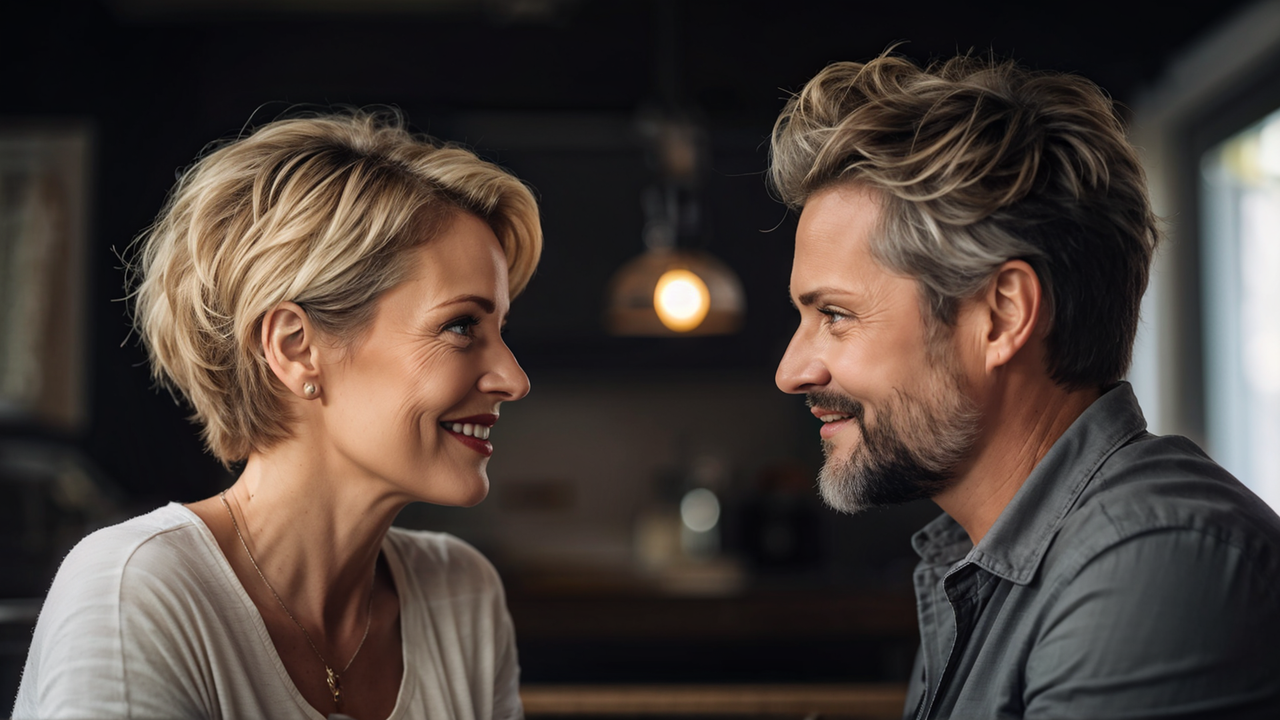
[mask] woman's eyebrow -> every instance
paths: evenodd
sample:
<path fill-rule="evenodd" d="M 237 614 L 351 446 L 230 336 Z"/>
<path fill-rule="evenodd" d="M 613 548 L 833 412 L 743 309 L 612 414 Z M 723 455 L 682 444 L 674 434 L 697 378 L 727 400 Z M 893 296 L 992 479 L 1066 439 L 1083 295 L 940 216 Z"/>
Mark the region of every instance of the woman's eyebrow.
<path fill-rule="evenodd" d="M 816 303 L 823 295 L 836 294 L 840 293 L 837 289 L 829 287 L 821 287 L 814 290 L 801 294 L 797 299 L 800 305 L 805 306 L 810 306 Z"/>
<path fill-rule="evenodd" d="M 441 303 L 436 307 L 443 307 L 451 305 L 466 303 L 473 303 L 480 306 L 487 314 L 493 314 L 496 309 L 496 303 L 491 299 L 483 296 L 467 294 L 469 295 L 461 295 Z"/>

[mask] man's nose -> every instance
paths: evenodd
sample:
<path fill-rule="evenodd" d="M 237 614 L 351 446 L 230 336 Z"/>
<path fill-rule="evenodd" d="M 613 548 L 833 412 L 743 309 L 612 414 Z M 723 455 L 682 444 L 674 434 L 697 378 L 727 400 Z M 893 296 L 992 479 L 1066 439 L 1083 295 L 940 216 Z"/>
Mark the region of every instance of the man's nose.
<path fill-rule="evenodd" d="M 798 330 L 791 340 L 775 374 L 775 382 L 779 389 L 790 394 L 802 394 L 817 386 L 826 386 L 830 380 L 829 372 L 819 356 L 811 347 L 809 343 Z"/>

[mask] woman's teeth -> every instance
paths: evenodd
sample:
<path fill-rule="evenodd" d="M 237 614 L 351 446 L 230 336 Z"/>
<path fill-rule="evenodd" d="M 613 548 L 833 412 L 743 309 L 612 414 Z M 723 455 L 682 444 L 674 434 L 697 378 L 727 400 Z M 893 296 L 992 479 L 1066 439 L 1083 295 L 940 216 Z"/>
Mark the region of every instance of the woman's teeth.
<path fill-rule="evenodd" d="M 441 423 L 441 425 L 452 432 L 485 440 L 489 439 L 491 427 L 479 424 L 465 423 L 446 423 Z"/>

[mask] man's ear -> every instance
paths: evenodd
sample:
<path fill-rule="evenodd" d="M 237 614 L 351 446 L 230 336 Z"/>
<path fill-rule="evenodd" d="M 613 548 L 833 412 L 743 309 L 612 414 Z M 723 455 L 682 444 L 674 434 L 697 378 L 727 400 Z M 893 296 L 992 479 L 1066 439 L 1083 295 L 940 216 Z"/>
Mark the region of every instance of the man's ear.
<path fill-rule="evenodd" d="M 1039 325 L 1042 305 L 1042 288 L 1037 274 L 1027 262 L 1020 260 L 1010 260 L 1001 265 L 986 292 L 984 309 L 989 315 L 990 323 L 985 342 L 985 369 L 988 374 L 1005 365 L 1033 338 Z"/>
<path fill-rule="evenodd" d="M 303 309 L 295 303 L 283 302 L 268 311 L 263 318 L 261 328 L 261 340 L 266 361 L 278 379 L 292 392 L 300 398 L 309 399 L 317 397 L 321 386 L 317 358 L 316 332 Z"/>

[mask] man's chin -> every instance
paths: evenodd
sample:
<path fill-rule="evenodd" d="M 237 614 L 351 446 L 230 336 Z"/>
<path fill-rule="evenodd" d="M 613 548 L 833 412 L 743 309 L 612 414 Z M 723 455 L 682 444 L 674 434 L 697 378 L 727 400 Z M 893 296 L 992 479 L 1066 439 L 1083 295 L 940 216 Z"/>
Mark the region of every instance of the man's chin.
<path fill-rule="evenodd" d="M 848 461 L 834 461 L 829 458 L 820 471 L 818 480 L 820 495 L 827 506 L 841 513 L 855 514 L 871 509 L 892 506 L 935 497 L 952 484 L 949 477 L 930 472 L 910 463 L 893 463 L 890 467 L 872 468 L 864 466 L 853 467 Z"/>
<path fill-rule="evenodd" d="M 818 485 L 821 498 L 828 507 L 838 512 L 853 515 L 878 506 L 868 495 L 865 480 L 860 473 L 851 471 L 847 461 L 835 461 L 829 455 L 818 476 Z"/>
<path fill-rule="evenodd" d="M 871 507 L 860 500 L 857 492 L 841 486 L 841 483 L 833 481 L 820 474 L 818 483 L 820 496 L 827 507 L 838 512 L 851 515 L 859 514 Z"/>

